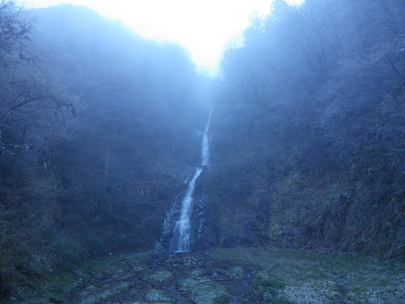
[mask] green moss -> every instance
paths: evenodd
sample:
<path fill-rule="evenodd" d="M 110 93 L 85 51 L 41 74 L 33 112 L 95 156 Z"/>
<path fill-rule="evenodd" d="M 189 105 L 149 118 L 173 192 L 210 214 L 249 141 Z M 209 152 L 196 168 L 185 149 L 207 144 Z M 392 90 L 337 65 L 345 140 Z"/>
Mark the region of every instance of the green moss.
<path fill-rule="evenodd" d="M 243 267 L 239 266 L 235 266 L 230 269 L 229 272 L 230 277 L 234 278 L 235 279 L 242 279 L 244 276 L 244 271 Z"/>
<path fill-rule="evenodd" d="M 224 294 L 219 296 L 218 296 L 213 300 L 213 304 L 222 304 L 229 303 L 230 301 L 230 299 L 228 295 Z"/>
<path fill-rule="evenodd" d="M 169 271 L 165 271 L 165 270 L 163 271 L 157 271 L 149 273 L 145 275 L 145 280 L 149 281 L 162 282 L 166 281 L 172 278 L 173 276 L 171 272 Z"/>
<path fill-rule="evenodd" d="M 282 236 L 282 232 L 280 226 L 273 220 L 272 220 L 269 226 L 268 233 L 269 240 L 273 242 L 279 242 Z"/>
<path fill-rule="evenodd" d="M 180 283 L 179 290 L 189 292 L 191 293 L 191 297 L 195 303 L 200 304 L 205 304 L 224 303 L 223 301 L 228 298 L 228 293 L 225 287 L 221 284 L 219 282 L 207 280 L 202 277 L 197 278 L 189 278 L 185 279 Z"/>
<path fill-rule="evenodd" d="M 405 280 L 403 276 L 405 269 L 405 264 L 383 262 L 374 258 L 355 255 L 343 255 L 293 250 L 283 250 L 266 247 L 261 248 L 218 248 L 209 250 L 210 255 L 218 259 L 224 259 L 240 265 L 255 265 L 263 269 L 255 274 L 255 289 L 257 295 L 270 301 L 272 296 L 279 294 L 282 301 L 291 301 L 299 303 L 329 303 L 346 297 L 356 299 L 357 303 L 366 303 L 367 298 L 372 296 L 384 303 L 398 303 L 405 300 Z"/>
<path fill-rule="evenodd" d="M 57 295 L 53 296 L 50 296 L 49 298 L 49 302 L 53 304 L 59 304 L 68 303 L 68 301 L 65 297 Z"/>
<path fill-rule="evenodd" d="M 285 284 L 279 280 L 275 279 L 259 279 L 255 281 L 253 288 L 253 292 L 259 296 L 261 300 L 267 301 L 271 303 L 278 304 L 286 304 L 293 303 L 286 298 L 283 292 L 285 288 Z"/>
<path fill-rule="evenodd" d="M 209 250 L 204 258 L 191 253 L 183 258 L 181 263 L 177 260 L 171 262 L 159 270 L 151 266 L 150 255 L 136 255 L 113 256 L 89 262 L 69 271 L 48 273 L 46 278 L 38 278 L 31 281 L 33 288 L 37 294 L 27 294 L 25 303 L 43 304 L 47 303 L 60 304 L 74 302 L 86 304 L 103 303 L 107 301 L 120 301 L 128 296 L 133 296 L 138 300 L 147 303 L 175 303 L 179 294 L 186 299 L 195 303 L 229 303 L 231 293 L 234 300 L 235 293 L 231 288 L 237 284 L 244 283 L 247 288 L 237 295 L 242 302 L 251 303 L 296 303 L 331 304 L 339 301 L 350 304 L 365 303 L 369 299 L 388 304 L 405 302 L 405 280 L 403 276 L 405 264 L 382 262 L 377 259 L 355 255 L 342 255 L 293 250 L 281 250 L 268 247 L 255 248 L 218 248 Z M 212 272 L 210 261 L 224 265 L 235 264 L 222 269 L 220 278 L 209 276 Z"/>
<path fill-rule="evenodd" d="M 145 299 L 149 302 L 153 302 L 154 303 L 158 302 L 165 303 L 175 303 L 174 299 L 173 299 L 167 291 L 152 289 L 150 291 L 149 289 L 146 293 Z"/>

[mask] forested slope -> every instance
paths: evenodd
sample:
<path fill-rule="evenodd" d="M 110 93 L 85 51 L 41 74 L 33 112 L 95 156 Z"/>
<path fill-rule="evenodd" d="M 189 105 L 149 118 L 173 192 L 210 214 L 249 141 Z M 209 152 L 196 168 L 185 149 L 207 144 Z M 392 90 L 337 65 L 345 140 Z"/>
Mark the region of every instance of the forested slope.
<path fill-rule="evenodd" d="M 67 267 L 84 258 L 127 250 L 136 251 L 152 249 L 160 233 L 165 213 L 175 197 L 185 187 L 183 181 L 193 170 L 193 165 L 199 161 L 200 130 L 204 128 L 206 112 L 202 107 L 197 94 L 200 84 L 207 80 L 198 75 L 186 52 L 180 46 L 143 40 L 118 23 L 106 20 L 89 9 L 66 5 L 52 8 L 26 11 L 11 1 L 2 1 L 0 7 L 0 66 L 1 88 L 0 127 L 1 134 L 0 177 L 0 297 L 24 295 L 22 287 L 29 288 L 31 279 L 56 268 Z"/>
<path fill-rule="evenodd" d="M 324 248 L 328 250 L 359 251 L 404 259 L 405 250 L 405 4 L 400 1 L 370 0 L 355 1 L 319 0 L 308 0 L 298 8 L 288 6 L 282 1 L 275 1 L 271 16 L 255 19 L 244 35 L 244 47 L 227 51 L 222 62 L 222 75 L 212 126 L 212 150 L 216 165 L 206 177 L 204 192 L 210 194 L 210 229 L 208 244 L 220 244 L 225 246 L 270 244 L 283 247 L 306 248 Z"/>

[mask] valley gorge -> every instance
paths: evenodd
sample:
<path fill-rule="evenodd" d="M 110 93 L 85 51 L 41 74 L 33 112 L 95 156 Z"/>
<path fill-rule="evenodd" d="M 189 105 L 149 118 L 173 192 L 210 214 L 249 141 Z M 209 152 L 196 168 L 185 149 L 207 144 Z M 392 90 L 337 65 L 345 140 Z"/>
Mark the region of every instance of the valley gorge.
<path fill-rule="evenodd" d="M 405 3 L 391 0 L 307 0 L 299 7 L 276 0 L 267 16 L 253 16 L 240 45 L 225 50 L 216 78 L 197 71 L 186 50 L 174 43 L 162 43 L 142 38 L 118 22 L 104 18 L 88 8 L 66 5 L 30 10 L 20 9 L 14 1 L 2 1 L 0 8 L 0 252 L 0 303 L 300 303 L 399 303 L 405 300 L 405 280 L 403 276 L 405 255 Z"/>

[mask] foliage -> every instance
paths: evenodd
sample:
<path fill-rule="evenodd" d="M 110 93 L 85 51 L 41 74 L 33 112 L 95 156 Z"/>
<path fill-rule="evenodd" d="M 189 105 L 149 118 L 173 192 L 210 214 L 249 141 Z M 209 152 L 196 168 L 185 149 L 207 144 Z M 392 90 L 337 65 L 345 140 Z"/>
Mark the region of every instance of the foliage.
<path fill-rule="evenodd" d="M 222 62 L 222 76 L 212 131 L 213 158 L 217 160 L 217 166 L 207 178 L 211 200 L 206 206 L 221 209 L 220 216 L 212 209 L 212 225 L 217 225 L 217 243 L 228 246 L 241 245 L 273 244 L 282 247 L 303 248 L 324 247 L 342 250 L 384 254 L 388 257 L 403 259 L 403 249 L 399 244 L 403 241 L 404 193 L 403 142 L 405 70 L 404 63 L 404 3 L 397 1 L 366 0 L 362 1 L 308 0 L 299 7 L 291 7 L 280 1 L 276 3 L 271 15 L 260 19 L 255 19 L 245 33 L 244 47 L 228 50 Z M 245 241 L 258 236 L 258 242 Z"/>
<path fill-rule="evenodd" d="M 49 66 L 70 91 L 79 97 L 77 104 L 77 119 L 67 121 L 67 129 L 72 139 L 61 138 L 54 144 L 51 152 L 53 159 L 53 171 L 62 184 L 58 198 L 62 203 L 61 215 L 57 223 L 81 242 L 84 248 L 92 255 L 120 250 L 138 250 L 152 247 L 158 236 L 165 212 L 181 186 L 184 172 L 176 177 L 176 167 L 195 164 L 198 153 L 197 149 L 193 151 L 185 143 L 197 146 L 198 138 L 199 118 L 196 114 L 197 108 L 193 106 L 193 88 L 197 85 L 198 79 L 190 60 L 179 46 L 168 44 L 162 45 L 139 38 L 119 24 L 110 22 L 88 9 L 66 5 L 37 11 L 39 21 L 34 33 L 35 41 L 33 48 L 48 55 L 47 59 Z"/>
<path fill-rule="evenodd" d="M 184 186 L 182 182 L 189 172 L 189 167 L 199 162 L 199 132 L 204 126 L 205 115 L 200 100 L 194 95 L 201 81 L 185 51 L 177 45 L 157 43 L 141 39 L 120 24 L 108 21 L 89 9 L 67 5 L 27 12 L 12 1 L 2 1 L 0 8 L 1 75 L 0 88 L 0 123 L 2 155 L 0 161 L 1 174 L 0 221 L 0 298 L 26 297 L 24 287 L 43 279 L 44 274 L 55 269 L 65 269 L 83 259 L 119 251 L 137 251 L 153 248 L 159 235 L 165 212 Z M 30 150 L 22 150 L 26 143 Z M 52 297 L 53 302 L 63 301 Z"/>
<path fill-rule="evenodd" d="M 27 59 L 26 51 L 26 44 L 29 39 L 29 35 L 32 27 L 30 22 L 25 17 L 25 11 L 18 7 L 15 0 L 1 0 L 0 5 L 0 14 L 1 18 L 0 27 L 0 57 L 2 66 L 9 66 L 10 62 L 12 58 L 19 59 Z"/>

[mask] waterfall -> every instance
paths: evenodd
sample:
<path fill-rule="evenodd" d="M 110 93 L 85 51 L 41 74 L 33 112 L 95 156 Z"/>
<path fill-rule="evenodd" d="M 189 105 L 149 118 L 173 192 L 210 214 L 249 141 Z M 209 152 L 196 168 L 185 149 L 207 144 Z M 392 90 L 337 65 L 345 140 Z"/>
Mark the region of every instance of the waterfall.
<path fill-rule="evenodd" d="M 204 167 L 209 166 L 210 158 L 209 143 L 209 139 L 208 134 L 211 121 L 212 110 L 211 109 L 209 116 L 202 138 L 202 150 L 201 154 L 202 156 L 201 167 L 196 166 L 196 170 L 191 180 L 189 180 L 186 193 L 182 201 L 180 218 L 174 226 L 173 231 L 173 236 L 171 242 L 171 250 L 178 253 L 181 252 L 186 252 L 190 251 L 190 240 L 191 224 L 191 220 L 193 205 L 193 195 L 195 187 L 196 181 L 200 175 L 203 170 L 202 167 Z"/>
<path fill-rule="evenodd" d="M 197 167 L 194 175 L 188 185 L 187 191 L 183 199 L 182 204 L 181 215 L 179 221 L 175 225 L 173 232 L 173 243 L 176 248 L 173 248 L 175 252 L 188 252 L 190 249 L 190 221 L 192 210 L 193 194 L 195 186 L 195 183 L 202 171 L 202 169 Z"/>
<path fill-rule="evenodd" d="M 209 143 L 209 139 L 208 134 L 211 121 L 212 111 L 211 109 L 209 116 L 203 135 L 202 144 L 202 162 L 201 166 L 209 166 L 210 158 Z"/>

